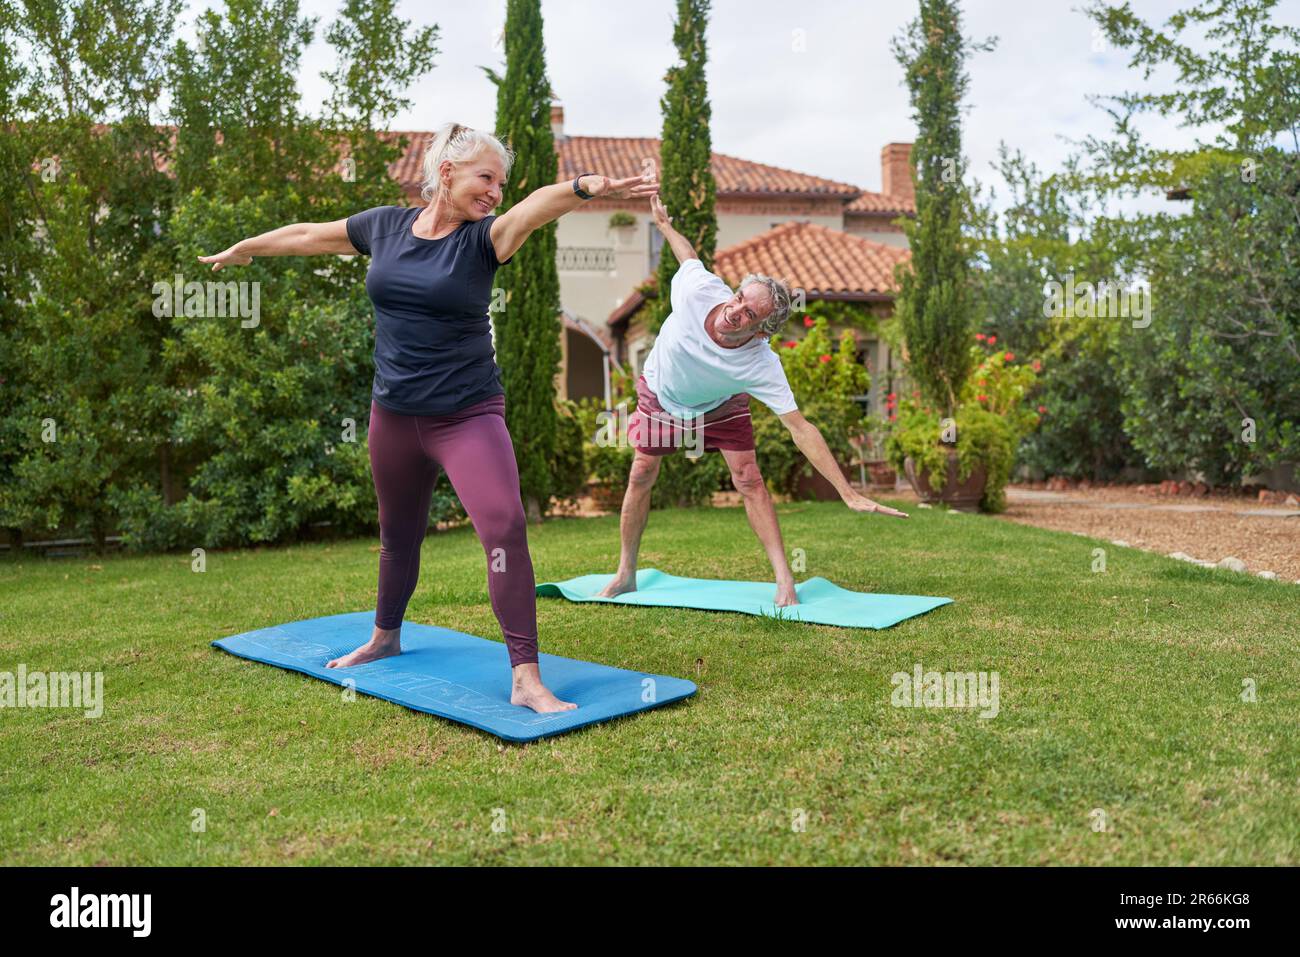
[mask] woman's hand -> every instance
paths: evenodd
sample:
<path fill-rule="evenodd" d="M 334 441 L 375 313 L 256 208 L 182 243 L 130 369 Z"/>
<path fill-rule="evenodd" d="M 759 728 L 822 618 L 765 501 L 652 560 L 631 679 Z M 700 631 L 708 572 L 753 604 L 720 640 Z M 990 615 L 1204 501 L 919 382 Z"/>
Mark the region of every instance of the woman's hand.
<path fill-rule="evenodd" d="M 642 175 L 617 180 L 598 174 L 590 174 L 583 176 L 579 185 L 583 190 L 594 197 L 601 197 L 609 199 L 642 198 L 656 193 L 659 188 L 656 168 L 649 165 Z"/>
<path fill-rule="evenodd" d="M 200 262 L 207 263 L 212 263 L 212 270 L 217 271 L 226 266 L 242 266 L 251 264 L 253 257 L 245 254 L 238 254 L 234 252 L 235 247 L 232 246 L 226 250 L 213 256 L 201 256 L 197 257 Z"/>
<path fill-rule="evenodd" d="M 894 517 L 909 518 L 907 514 L 876 502 L 854 491 L 850 496 L 844 498 L 845 505 L 856 512 L 873 512 Z"/>

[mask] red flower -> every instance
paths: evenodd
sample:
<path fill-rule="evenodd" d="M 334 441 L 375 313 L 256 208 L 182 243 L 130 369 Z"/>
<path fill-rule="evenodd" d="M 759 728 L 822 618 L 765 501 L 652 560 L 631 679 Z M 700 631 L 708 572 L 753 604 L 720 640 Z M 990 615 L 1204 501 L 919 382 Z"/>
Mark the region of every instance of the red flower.
<path fill-rule="evenodd" d="M 987 380 L 982 378 L 978 380 L 977 379 L 977 384 L 981 386 L 985 386 L 987 384 Z"/>
<path fill-rule="evenodd" d="M 793 340 L 789 340 L 784 343 L 784 347 L 789 348 L 794 348 L 797 346 L 797 342 Z"/>
<path fill-rule="evenodd" d="M 996 344 L 997 338 L 996 336 L 989 336 L 987 340 L 990 346 Z"/>
<path fill-rule="evenodd" d="M 983 394 L 976 395 L 977 401 L 984 402 L 988 401 L 988 396 Z"/>
<path fill-rule="evenodd" d="M 887 399 L 892 402 L 897 402 L 897 397 L 896 393 L 892 392 L 887 395 Z"/>
<path fill-rule="evenodd" d="M 1037 372 L 1041 371 L 1042 366 L 1040 360 L 1033 360 L 1032 367 L 1033 371 Z"/>
<path fill-rule="evenodd" d="M 830 362 L 832 358 L 830 354 L 822 354 L 818 359 L 823 363 Z"/>
<path fill-rule="evenodd" d="M 980 333 L 976 333 L 974 338 L 978 341 L 983 341 L 987 338 L 985 335 Z"/>
<path fill-rule="evenodd" d="M 1037 408 L 1038 413 L 1043 414 L 1047 413 L 1047 408 L 1043 405 L 1039 405 Z"/>
<path fill-rule="evenodd" d="M 1004 361 L 1009 362 L 1014 361 L 1015 355 L 1009 351 L 1004 354 Z"/>
<path fill-rule="evenodd" d="M 804 323 L 805 327 L 812 328 L 815 324 L 815 320 L 809 316 L 804 316 Z"/>

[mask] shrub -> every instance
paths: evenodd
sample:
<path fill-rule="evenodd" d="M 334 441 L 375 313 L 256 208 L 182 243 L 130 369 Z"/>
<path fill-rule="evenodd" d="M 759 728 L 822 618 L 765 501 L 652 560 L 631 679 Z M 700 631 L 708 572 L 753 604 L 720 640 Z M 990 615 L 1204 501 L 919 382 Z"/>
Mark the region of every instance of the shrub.
<path fill-rule="evenodd" d="M 857 359 L 856 341 L 851 331 L 846 330 L 841 334 L 837 348 L 832 345 L 826 318 L 816 318 L 801 340 L 790 339 L 771 343 L 780 356 L 789 382 L 803 415 L 819 429 L 837 460 L 846 463 L 853 459 L 855 452 L 850 440 L 862 432 L 865 424 L 863 410 L 853 396 L 865 394 L 870 386 L 869 372 Z M 794 444 L 785 427 L 773 413 L 759 402 L 752 407 L 759 468 L 773 490 L 794 495 L 801 476 L 814 475 L 814 468 Z"/>

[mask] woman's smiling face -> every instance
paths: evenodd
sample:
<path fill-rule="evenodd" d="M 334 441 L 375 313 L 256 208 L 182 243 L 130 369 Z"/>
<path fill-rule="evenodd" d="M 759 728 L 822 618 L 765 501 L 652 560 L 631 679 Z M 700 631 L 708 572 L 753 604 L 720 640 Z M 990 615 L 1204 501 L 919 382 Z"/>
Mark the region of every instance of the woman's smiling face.
<path fill-rule="evenodd" d="M 459 165 L 446 161 L 444 165 L 443 184 L 454 207 L 463 212 L 468 220 L 477 221 L 492 213 L 501 202 L 506 182 L 503 166 L 500 159 L 493 151 L 485 149 L 472 159 Z"/>

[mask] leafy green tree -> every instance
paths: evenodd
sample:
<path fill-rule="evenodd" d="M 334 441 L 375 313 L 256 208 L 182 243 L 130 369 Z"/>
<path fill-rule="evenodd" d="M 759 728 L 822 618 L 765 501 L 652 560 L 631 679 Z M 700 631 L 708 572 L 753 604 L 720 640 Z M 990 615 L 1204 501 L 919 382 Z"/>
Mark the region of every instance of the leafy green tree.
<path fill-rule="evenodd" d="M 970 250 L 961 229 L 968 213 L 969 195 L 962 181 L 965 161 L 961 154 L 961 102 L 969 85 L 963 62 L 972 51 L 992 49 L 992 41 L 974 44 L 964 39 L 956 0 L 920 0 L 920 13 L 892 43 L 893 51 L 904 72 L 918 132 L 911 154 L 917 209 L 916 220 L 902 220 L 912 256 L 897 268 L 899 290 L 895 307 L 906 342 L 908 371 L 926 399 L 951 416 L 971 367 L 970 345 L 974 322 L 970 291 Z"/>
<path fill-rule="evenodd" d="M 1112 358 L 1121 339 L 1120 322 L 1111 318 L 1085 317 L 1070 312 L 1054 318 L 1044 315 L 1045 283 L 1064 282 L 1071 276 L 1096 282 L 1132 268 L 1133 255 L 1113 220 L 1097 215 L 1096 197 L 1072 188 L 1066 175 L 1042 176 L 1034 165 L 1002 144 L 996 170 L 1009 191 L 1008 202 L 997 212 L 995 188 L 986 200 L 978 183 L 972 190 L 975 213 L 973 236 L 977 255 L 975 307 L 983 341 L 1042 369 L 1033 405 L 1043 409 L 1040 425 L 1024 437 L 1020 450 L 1021 462 L 1046 474 L 1109 480 L 1144 462 L 1124 431 L 1119 399 L 1122 389 Z"/>
<path fill-rule="evenodd" d="M 6 269 L 30 270 L 28 276 L 5 276 L 4 332 L 3 468 L 0 525 L 92 537 L 99 550 L 114 527 L 111 497 L 154 466 L 159 415 L 158 370 L 159 332 L 147 310 L 147 255 L 169 210 L 170 183 L 157 165 L 166 140 L 152 121 L 160 91 L 161 58 L 180 3 L 174 0 L 126 4 L 115 0 L 29 0 L 20 13 L 6 5 L 3 47 L 5 148 L 16 154 L 7 166 L 7 231 L 19 237 L 6 251 Z"/>
<path fill-rule="evenodd" d="M 35 153 L 27 146 L 28 125 L 20 122 L 21 100 L 28 85 L 29 70 L 15 48 L 18 12 L 11 0 L 0 0 L 0 525 L 7 528 L 11 542 L 21 545 L 23 528 L 35 518 L 35 504 L 15 478 L 14 468 L 25 455 L 23 438 L 26 428 L 19 410 L 28 381 L 22 365 L 17 360 L 27 315 L 24 303 L 30 295 L 34 274 L 39 262 L 36 238 L 28 226 L 32 219 L 30 185 L 24 172 Z"/>
<path fill-rule="evenodd" d="M 331 84 L 331 93 L 326 105 L 325 127 L 339 134 L 348 143 L 338 184 L 348 184 L 343 197 L 359 208 L 397 202 L 388 169 L 408 148 L 407 139 L 377 134 L 387 129 L 398 114 L 413 104 L 402 92 L 433 68 L 439 32 L 437 24 L 413 30 L 396 15 L 396 0 L 345 0 L 339 18 L 329 26 L 325 37 L 334 51 L 335 68 L 322 74 Z"/>
<path fill-rule="evenodd" d="M 1206 173 L 1193 181 L 1195 204 L 1188 218 L 1172 222 L 1152 264 L 1152 325 L 1127 332 L 1113 359 L 1126 386 L 1121 403 L 1125 427 L 1151 466 L 1169 472 L 1198 472 L 1211 482 L 1239 481 L 1245 476 L 1300 462 L 1300 156 L 1274 148 L 1260 150 L 1253 179 L 1246 181 L 1236 163 Z"/>
<path fill-rule="evenodd" d="M 555 222 L 536 230 L 518 251 L 510 265 L 498 272 L 496 281 L 504 291 L 504 309 L 494 315 L 496 346 L 507 398 L 507 423 L 514 442 L 523 501 L 529 520 L 538 523 L 556 486 L 552 471 L 556 455 L 558 422 L 554 384 L 560 361 L 560 303 Z M 505 28 L 505 75 L 490 74 L 498 85 L 496 135 L 516 151 L 517 159 L 500 205 L 503 213 L 536 189 L 556 182 L 558 170 L 550 119 L 552 93 L 546 73 L 540 0 L 508 0 Z"/>
<path fill-rule="evenodd" d="M 687 239 L 707 269 L 711 269 L 716 245 L 716 182 L 711 169 L 711 115 L 705 70 L 707 63 L 706 31 L 710 9 L 710 0 L 678 0 L 674 38 L 679 60 L 666 73 L 667 90 L 661 100 L 663 118 L 660 178 L 660 197 L 673 219 L 673 226 Z M 661 249 L 656 275 L 658 289 L 668 289 L 680 264 L 666 243 Z M 672 310 L 668 295 L 654 298 L 648 324 L 657 333 Z"/>
<path fill-rule="evenodd" d="M 366 7 L 347 2 L 326 35 L 339 52 L 324 115 L 311 117 L 300 109 L 295 77 L 303 49 L 314 36 L 315 20 L 300 17 L 294 0 L 268 4 L 232 0 L 224 16 L 208 10 L 200 18 L 200 43 L 192 50 L 182 41 L 173 46 L 169 74 L 179 135 L 175 165 L 185 190 L 169 225 L 172 261 L 158 279 L 235 281 L 261 304 L 256 319 L 185 312 L 166 316 L 169 334 L 163 350 L 172 391 L 172 446 L 176 450 L 179 499 L 172 509 L 157 489 L 137 488 L 119 500 L 127 537 L 139 547 L 276 541 L 297 536 L 313 523 L 329 522 L 342 531 L 370 530 L 377 512 L 365 443 L 374 331 L 364 289 L 365 261 L 326 257 L 269 257 L 215 276 L 195 264 L 195 257 L 290 222 L 335 220 L 372 206 L 402 202 L 402 195 L 384 167 L 395 146 L 368 126 L 385 126 L 404 104 L 399 91 L 432 62 L 432 28 L 412 32 L 388 2 Z M 364 58 L 372 71 L 354 68 Z"/>
<path fill-rule="evenodd" d="M 1148 25 L 1125 4 L 1092 3 L 1086 11 L 1110 42 L 1127 51 L 1146 79 L 1164 67 L 1175 75 L 1170 90 L 1148 88 L 1100 99 L 1114 118 L 1113 137 L 1084 142 L 1092 166 L 1079 178 L 1090 187 L 1113 195 L 1179 189 L 1192 198 L 1191 214 L 1139 217 L 1118 225 L 1141 238 L 1142 268 L 1150 280 L 1152 321 L 1148 327 L 1125 329 L 1112 359 L 1122 384 L 1124 428 L 1150 465 L 1167 472 L 1198 472 L 1211 481 L 1237 480 L 1245 475 L 1300 460 L 1296 390 L 1300 309 L 1297 305 L 1297 155 L 1300 151 L 1300 30 L 1272 22 L 1276 0 L 1201 0 L 1171 15 L 1162 29 Z M 1177 121 L 1182 126 L 1214 129 L 1213 137 L 1184 150 L 1159 150 L 1143 142 L 1137 117 L 1146 112 Z"/>

